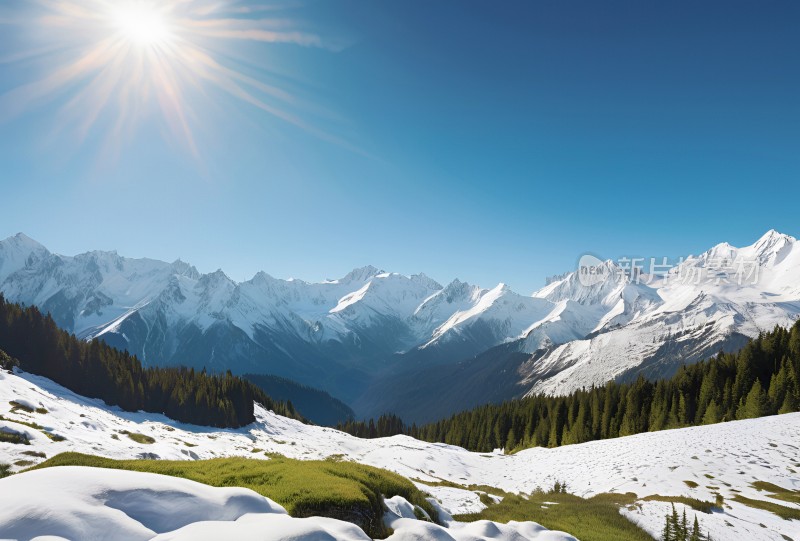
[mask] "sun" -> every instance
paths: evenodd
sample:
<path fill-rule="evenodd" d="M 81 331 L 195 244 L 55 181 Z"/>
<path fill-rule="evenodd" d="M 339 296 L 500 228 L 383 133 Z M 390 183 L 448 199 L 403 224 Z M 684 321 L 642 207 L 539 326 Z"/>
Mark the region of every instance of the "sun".
<path fill-rule="evenodd" d="M 168 24 L 167 15 L 153 3 L 139 2 L 131 2 L 121 6 L 113 12 L 113 21 L 117 31 L 126 41 L 141 47 L 155 47 L 166 44 L 173 37 Z"/>
<path fill-rule="evenodd" d="M 284 44 L 328 49 L 329 45 L 319 35 L 307 32 L 283 10 L 291 9 L 251 0 L 35 0 L 16 4 L 32 5 L 31 12 L 10 23 L 20 27 L 22 57 L 44 75 L 0 94 L 0 121 L 51 102 L 58 103 L 53 125 L 55 134 L 69 128 L 77 145 L 92 140 L 92 135 L 99 135 L 102 156 L 116 158 L 140 128 L 155 125 L 168 141 L 176 141 L 199 161 L 202 153 L 195 140 L 196 132 L 208 137 L 209 125 L 219 107 L 250 106 L 325 139 L 339 141 L 308 120 L 309 104 L 297 85 L 276 86 L 270 59 L 265 55 L 255 56 L 254 47 L 243 43 Z M 0 35 L 5 23 L 0 8 Z M 23 32 L 30 25 L 42 31 Z"/>

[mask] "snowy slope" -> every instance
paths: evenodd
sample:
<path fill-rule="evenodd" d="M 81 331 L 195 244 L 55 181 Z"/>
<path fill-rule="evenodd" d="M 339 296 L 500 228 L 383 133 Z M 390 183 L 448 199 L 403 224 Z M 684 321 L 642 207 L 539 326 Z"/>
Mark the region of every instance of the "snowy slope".
<path fill-rule="evenodd" d="M 280 505 L 248 489 L 211 487 L 184 479 L 146 473 L 75 467 L 60 467 L 17 474 L 0 480 L 0 539 L 29 539 L 49 536 L 78 541 L 113 538 L 131 540 L 222 540 L 360 541 L 369 539 L 359 527 L 349 523 L 321 517 L 298 519 L 289 517 Z M 25 434 L 31 445 L 0 443 L 0 463 L 42 459 L 32 453 L 50 454 L 70 450 L 107 456 L 186 459 L 238 455 L 266 459 L 249 451 L 256 442 L 263 441 L 273 446 L 296 446 L 300 439 L 306 440 L 302 450 L 294 454 L 299 458 L 310 458 L 312 441 L 304 425 L 284 425 L 286 419 L 259 410 L 259 422 L 244 430 L 222 431 L 178 425 L 163 417 L 143 414 L 127 414 L 106 408 L 97 401 L 83 399 L 42 378 L 30 377 L 30 381 L 4 372 L 0 374 L 0 396 L 4 405 L 12 401 L 26 406 L 48 409 L 48 413 L 11 412 L 11 405 L 1 407 L 4 417 L 44 426 L 41 430 L 10 420 L 0 421 L 0 431 Z M 391 541 L 434 539 L 445 541 L 506 540 L 575 541 L 563 532 L 549 531 L 532 522 L 497 524 L 487 522 L 463 524 L 450 520 L 448 527 L 417 521 L 413 506 L 399 496 L 387 501 L 386 523 L 394 530 Z M 122 430 L 146 433 L 157 439 L 155 444 L 143 446 L 120 434 Z M 44 432 L 66 436 L 66 440 L 58 442 L 47 437 Z M 293 432 L 291 441 L 278 440 L 278 433 Z M 326 437 L 326 429 L 315 428 L 318 436 Z M 354 439 L 333 430 L 330 435 Z M 328 451 L 334 441 L 322 447 Z"/>
<path fill-rule="evenodd" d="M 257 422 L 239 430 L 221 430 L 183 425 L 154 414 L 120 412 L 97 401 L 80 398 L 48 380 L 31 375 L 2 373 L 0 381 L 0 414 L 9 419 L 36 422 L 50 432 L 66 436 L 66 441 L 52 441 L 39 431 L 12 421 L 0 421 L 0 429 L 29 433 L 31 446 L 0 443 L 0 462 L 41 459 L 23 453 L 36 450 L 50 456 L 69 450 L 117 458 L 155 456 L 166 459 L 191 459 L 238 455 L 253 457 L 253 447 L 299 459 L 313 459 L 342 454 L 349 460 L 388 469 L 418 481 L 419 485 L 441 501 L 444 508 L 456 513 L 479 511 L 484 506 L 473 491 L 424 484 L 445 480 L 462 485 L 485 485 L 516 493 L 530 493 L 538 487 L 549 488 L 558 480 L 566 483 L 574 493 L 584 496 L 607 492 L 633 492 L 642 497 L 657 494 L 664 496 L 682 495 L 713 501 L 717 491 L 725 497 L 725 510 L 708 515 L 697 513 L 703 528 L 710 530 L 715 539 L 750 541 L 800 538 L 800 524 L 732 501 L 735 494 L 767 501 L 774 501 L 751 486 L 754 481 L 765 481 L 789 489 L 800 490 L 799 467 L 800 413 L 700 427 L 651 433 L 552 449 L 532 448 L 512 455 L 472 453 L 450 445 L 424 443 L 405 436 L 363 441 L 329 428 L 307 426 L 257 408 Z M 655 534 L 661 527 L 665 509 L 662 502 L 640 501 L 625 513 Z M 10 412 L 12 399 L 47 409 L 48 413 Z M 145 434 L 156 439 L 153 445 L 137 444 L 118 432 L 123 430 Z M 695 481 L 699 486 L 691 489 L 684 481 Z"/>

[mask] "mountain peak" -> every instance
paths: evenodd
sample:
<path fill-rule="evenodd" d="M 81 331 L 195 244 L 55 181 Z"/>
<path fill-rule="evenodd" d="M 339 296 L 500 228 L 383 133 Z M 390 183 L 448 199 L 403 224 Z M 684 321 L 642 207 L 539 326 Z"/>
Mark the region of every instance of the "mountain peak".
<path fill-rule="evenodd" d="M 773 245 L 780 242 L 784 241 L 793 242 L 797 240 L 789 235 L 781 233 L 774 229 L 770 229 L 763 235 L 759 239 L 754 245 L 755 247 Z"/>
<path fill-rule="evenodd" d="M 351 271 L 341 279 L 339 281 L 343 283 L 358 281 L 364 281 L 377 275 L 385 272 L 371 265 L 361 267 L 356 268 Z"/>
<path fill-rule="evenodd" d="M 12 236 L 11 236 L 0 242 L 0 244 L 8 245 L 12 245 L 18 248 L 26 248 L 32 251 L 35 250 L 46 250 L 42 244 L 23 233 L 20 232 Z"/>
<path fill-rule="evenodd" d="M 475 286 L 473 286 L 456 278 L 451 282 L 441 291 L 447 303 L 452 303 L 458 300 L 464 300 L 472 297 L 475 290 L 480 289 Z"/>
<path fill-rule="evenodd" d="M 15 272 L 21 269 L 34 264 L 43 258 L 48 256 L 50 252 L 42 245 L 33 239 L 22 233 L 17 234 L 0 241 L 0 281 Z"/>
<path fill-rule="evenodd" d="M 233 283 L 233 281 L 226 275 L 222 269 L 217 269 L 216 271 L 200 276 L 199 282 L 205 286 L 214 285 L 227 282 Z"/>
<path fill-rule="evenodd" d="M 179 258 L 172 263 L 171 266 L 175 273 L 182 276 L 186 276 L 193 279 L 199 279 L 200 274 L 194 266 L 188 263 L 183 261 Z"/>
<path fill-rule="evenodd" d="M 264 271 L 258 271 L 251 280 L 252 282 L 261 283 L 265 283 L 275 281 L 274 277 Z"/>
<path fill-rule="evenodd" d="M 797 240 L 793 237 L 779 232 L 771 228 L 749 248 L 762 265 L 769 263 L 775 264 L 780 263 Z"/>
<path fill-rule="evenodd" d="M 409 277 L 411 280 L 422 285 L 427 288 L 433 290 L 440 290 L 444 287 L 440 284 L 430 277 L 423 273 L 418 274 L 414 274 Z"/>

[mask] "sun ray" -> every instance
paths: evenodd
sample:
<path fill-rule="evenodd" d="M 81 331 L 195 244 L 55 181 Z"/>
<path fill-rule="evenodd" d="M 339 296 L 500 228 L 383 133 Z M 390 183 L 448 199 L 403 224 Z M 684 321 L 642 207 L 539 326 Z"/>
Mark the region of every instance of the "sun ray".
<path fill-rule="evenodd" d="M 264 16 L 281 7 L 207 0 L 31 0 L 36 9 L 35 24 L 50 41 L 16 52 L 4 62 L 42 61 L 45 74 L 37 80 L 20 85 L 0 97 L 0 121 L 29 111 L 52 101 L 60 101 L 55 128 L 59 131 L 73 129 L 77 143 L 85 141 L 94 130 L 107 129 L 103 136 L 108 144 L 122 141 L 135 132 L 145 116 L 156 114 L 171 134 L 196 158 L 200 155 L 195 134 L 204 109 L 201 99 L 211 99 L 207 89 L 216 88 L 240 102 L 256 108 L 275 118 L 330 140 L 338 139 L 314 126 L 302 113 L 304 102 L 291 91 L 266 82 L 263 78 L 239 70 L 232 62 L 226 42 L 247 41 L 267 43 L 288 43 L 306 47 L 327 47 L 322 37 L 297 28 L 293 22 L 284 18 Z"/>

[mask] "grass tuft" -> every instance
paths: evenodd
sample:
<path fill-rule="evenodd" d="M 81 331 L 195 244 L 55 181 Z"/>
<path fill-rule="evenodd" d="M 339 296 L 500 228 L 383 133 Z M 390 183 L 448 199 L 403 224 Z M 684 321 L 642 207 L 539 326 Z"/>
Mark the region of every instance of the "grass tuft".
<path fill-rule="evenodd" d="M 13 400 L 8 402 L 12 407 L 11 411 L 12 413 L 20 410 L 29 413 L 33 413 L 34 409 L 27 406 L 19 402 Z"/>
<path fill-rule="evenodd" d="M 753 508 L 764 510 L 772 513 L 786 520 L 800 520 L 800 509 L 792 508 L 774 503 L 760 500 L 751 499 L 738 494 L 732 499 L 735 501 Z"/>
<path fill-rule="evenodd" d="M 28 438 L 25 434 L 15 433 L 3 431 L 0 431 L 0 443 L 20 444 L 25 445 L 30 445 L 30 442 Z"/>
<path fill-rule="evenodd" d="M 138 433 L 134 433 L 126 431 L 122 431 L 121 433 L 125 434 L 132 440 L 138 443 L 143 444 L 152 444 L 156 441 L 153 437 Z"/>
<path fill-rule="evenodd" d="M 720 509 L 722 503 L 721 496 L 717 497 L 717 502 L 710 502 L 684 496 L 665 496 L 654 494 L 641 499 L 645 501 L 658 501 L 676 503 L 680 503 L 690 507 L 694 510 L 709 514 L 716 510 Z"/>
<path fill-rule="evenodd" d="M 800 504 L 800 491 L 787 489 L 774 484 L 762 481 L 757 481 L 751 484 L 756 490 L 769 492 L 770 497 L 792 503 Z"/>
<path fill-rule="evenodd" d="M 499 522 L 532 520 L 550 529 L 565 531 L 583 541 L 652 541 L 652 537 L 620 514 L 619 510 L 621 506 L 633 504 L 636 500 L 636 495 L 632 493 L 622 494 L 610 493 L 602 494 L 586 499 L 567 493 L 550 493 L 539 491 L 524 498 L 518 495 L 506 495 L 501 502 L 491 505 L 480 513 L 455 516 L 455 520 L 470 521 L 486 519 Z M 550 506 L 548 502 L 558 504 Z"/>

